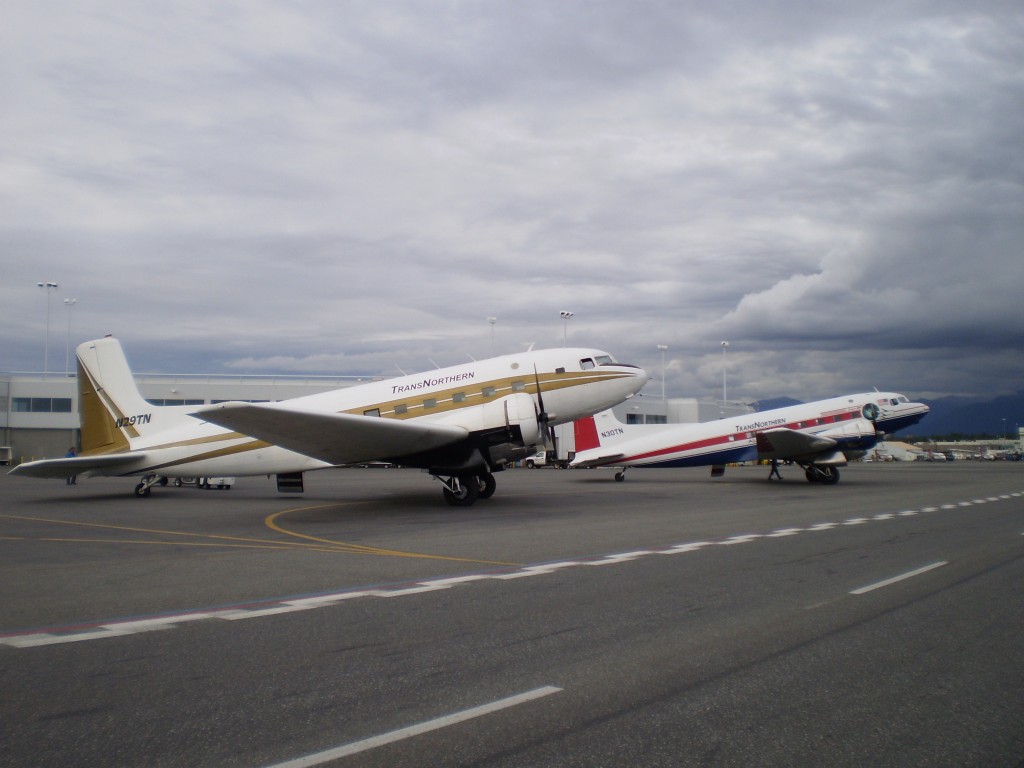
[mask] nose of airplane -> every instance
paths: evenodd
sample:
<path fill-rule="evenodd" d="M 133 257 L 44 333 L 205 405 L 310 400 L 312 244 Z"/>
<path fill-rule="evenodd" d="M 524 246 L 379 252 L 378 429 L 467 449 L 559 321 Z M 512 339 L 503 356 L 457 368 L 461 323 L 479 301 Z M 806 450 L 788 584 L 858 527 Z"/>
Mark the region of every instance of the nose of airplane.
<path fill-rule="evenodd" d="M 632 395 L 640 391 L 649 379 L 648 373 L 642 368 L 638 366 L 630 364 L 621 364 L 620 362 L 619 367 L 630 370 L 630 387 Z"/>

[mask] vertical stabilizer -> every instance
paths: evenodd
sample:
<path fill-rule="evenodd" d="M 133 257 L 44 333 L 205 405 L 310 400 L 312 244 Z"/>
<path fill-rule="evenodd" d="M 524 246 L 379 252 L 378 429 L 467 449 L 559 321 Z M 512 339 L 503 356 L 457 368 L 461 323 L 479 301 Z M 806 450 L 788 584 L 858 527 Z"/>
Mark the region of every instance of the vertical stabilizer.
<path fill-rule="evenodd" d="M 118 340 L 110 337 L 79 344 L 76 351 L 78 362 L 79 408 L 81 424 L 82 455 L 105 454 L 130 450 L 133 439 L 168 427 L 167 419 L 159 417 L 158 412 L 164 410 L 146 402 L 138 390 Z"/>
<path fill-rule="evenodd" d="M 578 454 L 583 451 L 600 447 L 600 443 L 593 415 L 574 421 L 574 440 L 575 450 Z"/>

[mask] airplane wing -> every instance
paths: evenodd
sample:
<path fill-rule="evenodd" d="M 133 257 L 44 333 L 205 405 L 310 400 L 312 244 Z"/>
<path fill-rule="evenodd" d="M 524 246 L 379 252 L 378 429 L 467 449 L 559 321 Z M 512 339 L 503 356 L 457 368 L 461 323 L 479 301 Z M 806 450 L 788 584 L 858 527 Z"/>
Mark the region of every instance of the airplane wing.
<path fill-rule="evenodd" d="M 608 453 L 582 458 L 578 456 L 569 464 L 573 468 L 588 468 L 612 464 L 616 461 L 625 457 L 625 453 Z"/>
<path fill-rule="evenodd" d="M 111 472 L 117 468 L 145 460 L 146 456 L 145 452 L 123 452 L 112 454 L 93 456 L 83 456 L 38 460 L 21 464 L 12 469 L 8 474 L 40 478 L 63 478 L 74 475 L 91 473 L 102 474 Z"/>
<path fill-rule="evenodd" d="M 193 416 L 299 453 L 336 465 L 350 464 L 409 455 L 458 442 L 467 438 L 469 431 L 462 427 L 419 421 L 407 421 L 349 414 L 307 411 L 281 408 L 272 405 L 228 402 L 196 410 Z"/>
<path fill-rule="evenodd" d="M 812 435 L 787 428 L 778 428 L 758 432 L 756 439 L 758 453 L 760 459 L 794 459 L 835 450 L 839 442 L 831 438 Z"/>

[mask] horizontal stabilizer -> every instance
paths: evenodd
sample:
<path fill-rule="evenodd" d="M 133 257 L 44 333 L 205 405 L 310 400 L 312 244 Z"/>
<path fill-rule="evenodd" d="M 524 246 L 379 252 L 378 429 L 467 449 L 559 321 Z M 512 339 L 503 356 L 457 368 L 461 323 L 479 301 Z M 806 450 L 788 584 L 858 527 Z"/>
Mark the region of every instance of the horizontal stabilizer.
<path fill-rule="evenodd" d="M 614 462 L 623 459 L 626 454 L 619 452 L 617 453 L 607 453 L 599 455 L 582 458 L 578 457 L 569 465 L 573 468 L 588 468 L 600 466 L 614 466 Z"/>
<path fill-rule="evenodd" d="M 370 416 L 297 410 L 268 404 L 255 404 L 239 402 L 227 402 L 199 409 L 191 415 L 238 432 L 335 465 L 342 465 L 405 456 L 451 444 L 467 438 L 469 432 L 461 427 L 422 421 L 406 421 Z"/>
<path fill-rule="evenodd" d="M 64 478 L 71 475 L 86 474 L 93 470 L 103 470 L 108 471 L 119 466 L 125 466 L 146 460 L 146 454 L 142 452 L 131 453 L 125 452 L 105 455 L 69 457 L 41 460 L 23 463 L 15 467 L 9 474 L 40 478 Z"/>

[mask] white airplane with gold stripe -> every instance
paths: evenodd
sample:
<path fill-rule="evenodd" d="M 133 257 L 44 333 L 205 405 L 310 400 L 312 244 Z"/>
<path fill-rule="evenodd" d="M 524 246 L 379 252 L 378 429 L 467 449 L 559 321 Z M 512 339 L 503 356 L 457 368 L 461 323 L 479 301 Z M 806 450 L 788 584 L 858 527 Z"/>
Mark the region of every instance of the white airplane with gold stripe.
<path fill-rule="evenodd" d="M 464 507 L 495 493 L 494 473 L 535 452 L 553 427 L 606 409 L 634 395 L 647 381 L 647 373 L 635 366 L 616 363 L 610 355 L 596 349 L 566 348 L 531 351 L 270 403 L 229 402 L 206 406 L 153 406 L 140 395 L 118 340 L 108 337 L 81 344 L 77 349 L 82 449 L 79 456 L 35 461 L 19 465 L 10 474 L 48 478 L 80 474 L 84 476 L 139 476 L 135 494 L 147 497 L 155 484 L 167 485 L 167 478 L 277 475 L 279 491 L 303 491 L 303 471 L 379 461 L 424 469 L 443 482 L 446 501 Z"/>

